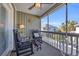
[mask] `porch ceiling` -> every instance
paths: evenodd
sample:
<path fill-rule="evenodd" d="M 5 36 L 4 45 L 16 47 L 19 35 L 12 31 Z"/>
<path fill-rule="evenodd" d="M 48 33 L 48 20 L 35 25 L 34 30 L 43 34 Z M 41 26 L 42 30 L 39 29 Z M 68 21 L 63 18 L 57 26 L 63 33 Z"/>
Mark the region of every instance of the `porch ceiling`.
<path fill-rule="evenodd" d="M 33 3 L 14 3 L 15 8 L 17 11 L 21 11 L 26 13 L 34 15 L 41 16 L 47 12 L 56 5 L 57 4 L 55 3 L 42 3 L 42 5 L 41 9 L 37 8 L 33 8 L 32 10 L 27 9 L 33 5 Z M 56 7 L 57 7 L 58 6 L 56 6 Z M 53 10 L 54 9 L 52 9 L 52 10 Z"/>

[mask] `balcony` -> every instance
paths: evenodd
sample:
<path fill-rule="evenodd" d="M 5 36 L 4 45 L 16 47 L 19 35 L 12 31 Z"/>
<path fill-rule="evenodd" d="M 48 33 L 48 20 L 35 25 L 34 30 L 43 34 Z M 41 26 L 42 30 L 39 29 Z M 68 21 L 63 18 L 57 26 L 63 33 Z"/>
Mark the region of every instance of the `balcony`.
<path fill-rule="evenodd" d="M 33 56 L 64 56 L 62 55 L 69 56 L 78 56 L 79 54 L 79 34 L 77 33 L 58 32 L 52 31 L 41 31 L 41 26 L 42 28 L 41 23 L 42 25 L 40 18 L 45 17 L 43 16 L 47 16 L 47 14 L 49 14 L 52 12 L 50 11 L 55 11 L 57 9 L 58 11 L 58 8 L 65 5 L 65 4 L 60 3 L 44 4 L 42 5 L 47 9 L 42 8 L 42 10 L 38 9 L 37 10 L 34 6 L 34 8 L 30 10 L 27 8 L 31 6 L 34 4 L 28 3 L 30 4 L 25 3 L 27 4 L 23 4 L 13 3 L 14 7 L 16 7 L 14 11 L 12 9 L 12 12 L 16 11 L 15 12 L 16 15 L 14 15 L 15 16 L 15 20 L 14 20 L 10 16 L 10 12 L 11 12 L 10 10 L 9 15 L 10 19 L 9 17 L 7 24 L 5 25 L 7 25 L 5 31 L 6 29 L 6 33 L 3 33 L 6 34 L 6 36 L 2 37 L 4 35 L 2 34 L 1 34 L 2 36 L 0 37 L 3 38 L 4 41 L 4 46 L 3 43 L 1 47 L 4 48 L 2 49 L 0 50 L 2 53 L 5 52 L 6 48 L 3 47 L 9 47 L 8 52 L 6 53 L 7 55 L 9 51 L 11 53 L 10 56 L 16 56 L 16 52 L 12 50 L 16 49 L 15 48 L 14 43 L 13 33 L 13 29 L 19 28 L 18 29 L 21 33 L 22 34 L 28 36 L 30 36 L 30 30 L 39 30 L 40 34 L 41 32 L 43 42 L 42 47 L 42 49 L 37 51 L 35 47 L 33 47 L 34 54 L 30 55 Z M 48 16 L 46 19 L 44 19 L 48 22 L 46 24 L 50 25 L 49 22 L 50 24 L 49 20 L 50 20 Z M 5 9 L 4 7 L 1 11 L 3 11 L 2 14 L 4 14 L 4 13 L 3 9 Z M 3 28 L 0 30 L 4 32 L 3 27 L 0 28 Z M 6 40 L 6 38 L 4 38 L 5 37 L 9 38 Z M 5 5 L 9 6 L 7 4 L 3 4 Z M 13 20 L 14 21 L 12 22 L 10 21 L 12 20 Z M 66 8 L 66 12 L 67 14 L 67 10 Z M 12 14 L 12 17 L 13 17 L 13 12 Z M 66 4 L 65 8 L 67 6 Z M 1 9 L 3 7 L 2 5 Z M 12 24 L 11 25 L 11 26 L 8 25 Z M 49 30 L 48 27 L 47 30 Z M 79 30 L 79 28 L 76 29 Z M 4 49 L 4 51 L 2 51 L 2 50 Z M 23 54 L 26 55 L 26 54 L 27 53 Z M 67 18 L 66 21 L 68 20 Z M 4 23 L 6 23 L 5 21 Z M 1 26 L 3 26 L 2 24 Z M 14 24 L 14 28 L 13 26 Z M 65 12 L 65 9 L 64 10 Z M 2 18 L 3 20 L 3 17 Z M 66 24 L 67 26 L 67 23 Z"/>

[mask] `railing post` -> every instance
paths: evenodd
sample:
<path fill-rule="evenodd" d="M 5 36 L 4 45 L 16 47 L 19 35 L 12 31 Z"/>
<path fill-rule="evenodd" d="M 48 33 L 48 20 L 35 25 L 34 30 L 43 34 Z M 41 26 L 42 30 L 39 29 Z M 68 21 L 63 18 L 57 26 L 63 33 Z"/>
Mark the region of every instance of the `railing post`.
<path fill-rule="evenodd" d="M 78 38 L 77 36 L 76 43 L 76 56 L 78 56 Z"/>
<path fill-rule="evenodd" d="M 67 33 L 68 29 L 67 31 L 68 27 L 67 29 L 68 17 L 68 4 L 66 2 L 66 55 L 68 51 L 68 49 L 67 38 Z"/>

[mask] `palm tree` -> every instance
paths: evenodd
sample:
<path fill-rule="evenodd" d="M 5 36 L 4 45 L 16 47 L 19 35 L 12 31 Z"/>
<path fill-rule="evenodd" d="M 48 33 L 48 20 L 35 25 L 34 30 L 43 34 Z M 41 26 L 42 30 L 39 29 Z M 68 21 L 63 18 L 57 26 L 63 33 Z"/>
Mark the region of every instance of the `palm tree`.
<path fill-rule="evenodd" d="M 76 27 L 74 25 L 78 24 L 77 23 L 76 21 L 68 21 L 67 26 L 67 30 L 68 32 L 73 31 L 75 31 Z M 66 23 L 62 23 L 60 27 L 61 32 L 65 32 L 66 30 Z"/>

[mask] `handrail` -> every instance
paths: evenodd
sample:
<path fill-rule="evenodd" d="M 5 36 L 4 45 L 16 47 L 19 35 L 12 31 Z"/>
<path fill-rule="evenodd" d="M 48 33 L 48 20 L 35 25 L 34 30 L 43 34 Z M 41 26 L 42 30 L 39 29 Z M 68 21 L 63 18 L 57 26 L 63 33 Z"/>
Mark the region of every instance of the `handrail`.
<path fill-rule="evenodd" d="M 57 34 L 66 35 L 66 33 L 64 32 L 58 32 L 46 31 L 38 31 L 41 32 L 50 33 Z M 79 37 L 79 33 L 67 33 L 68 36 L 74 36 Z"/>

